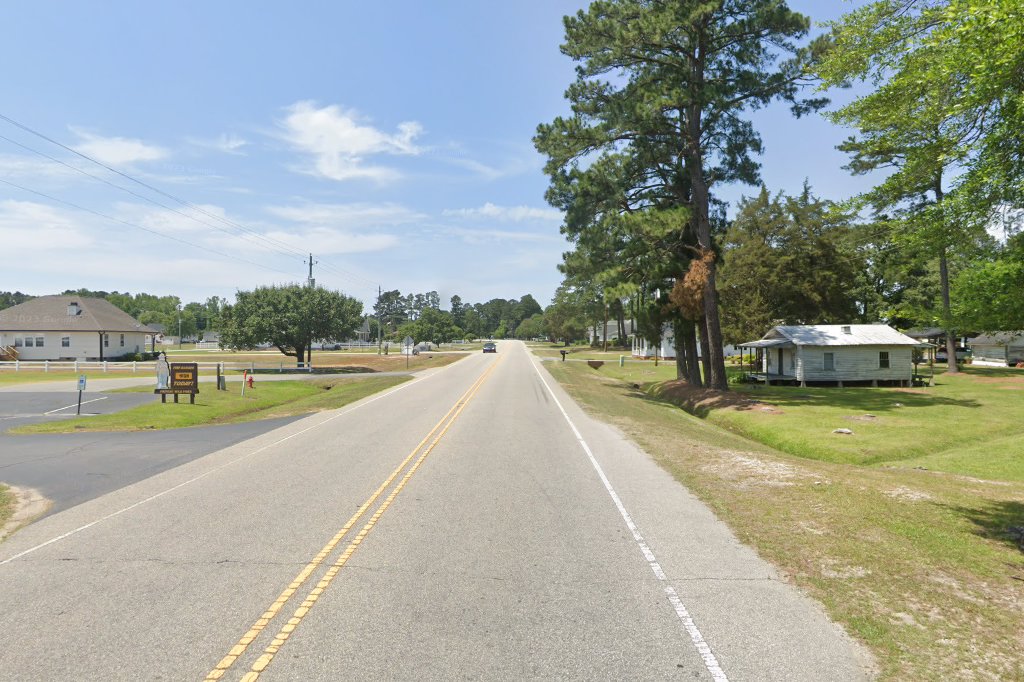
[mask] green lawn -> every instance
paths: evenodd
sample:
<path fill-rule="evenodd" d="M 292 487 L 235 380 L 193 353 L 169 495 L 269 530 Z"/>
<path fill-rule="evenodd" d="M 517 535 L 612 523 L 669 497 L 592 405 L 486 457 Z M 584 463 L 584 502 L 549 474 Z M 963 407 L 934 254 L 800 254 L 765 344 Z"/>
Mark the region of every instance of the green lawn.
<path fill-rule="evenodd" d="M 646 382 L 637 372 L 654 372 L 653 368 L 607 365 L 595 370 L 582 363 L 553 361 L 545 366 L 587 410 L 618 426 L 726 522 L 738 537 L 824 606 L 830 616 L 874 653 L 882 680 L 1024 680 L 1024 556 L 1012 529 L 1024 526 L 1024 462 L 1018 443 L 1024 436 L 1024 372 L 971 368 L 961 377 L 938 376 L 938 386 L 915 392 L 892 389 L 850 389 L 752 388 L 727 394 L 685 392 L 662 383 L 664 375 Z M 837 426 L 853 429 L 853 437 L 831 434 Z M 750 396 L 762 402 L 737 406 Z M 876 419 L 847 419 L 873 413 Z M 678 407 L 683 402 L 698 417 Z"/>
<path fill-rule="evenodd" d="M 215 391 L 212 385 L 203 385 L 194 405 L 188 403 L 188 396 L 182 396 L 176 405 L 169 396 L 167 404 L 156 400 L 152 403 L 113 414 L 46 422 L 20 427 L 9 432 L 17 434 L 92 431 L 123 431 L 179 428 L 214 424 L 233 423 L 334 409 L 407 381 L 408 376 L 386 376 L 388 377 L 330 378 L 317 380 L 257 382 L 255 389 L 248 389 L 241 396 L 241 382 L 228 383 L 229 391 Z M 150 387 L 130 390 L 150 392 Z"/>
<path fill-rule="evenodd" d="M 920 467 L 959 474 L 1010 481 L 1024 481 L 1024 370 L 967 367 L 960 375 L 937 373 L 934 386 L 910 389 L 874 388 L 805 388 L 774 386 L 743 386 L 736 389 L 759 402 L 750 405 L 710 411 L 705 415 L 709 421 L 800 457 L 851 464 Z M 833 434 L 839 427 L 853 430 L 853 435 Z"/>

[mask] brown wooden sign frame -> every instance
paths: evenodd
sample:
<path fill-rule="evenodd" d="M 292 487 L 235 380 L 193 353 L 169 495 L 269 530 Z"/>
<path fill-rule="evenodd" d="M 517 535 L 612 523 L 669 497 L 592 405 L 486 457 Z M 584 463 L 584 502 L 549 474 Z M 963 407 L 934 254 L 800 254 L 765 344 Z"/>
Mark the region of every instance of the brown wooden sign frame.
<path fill-rule="evenodd" d="M 154 390 L 155 394 L 161 395 L 161 402 L 166 404 L 166 395 L 173 395 L 174 403 L 178 403 L 178 395 L 190 395 L 190 404 L 195 404 L 195 395 L 199 393 L 198 383 L 199 379 L 198 363 L 169 363 L 168 388 Z"/>

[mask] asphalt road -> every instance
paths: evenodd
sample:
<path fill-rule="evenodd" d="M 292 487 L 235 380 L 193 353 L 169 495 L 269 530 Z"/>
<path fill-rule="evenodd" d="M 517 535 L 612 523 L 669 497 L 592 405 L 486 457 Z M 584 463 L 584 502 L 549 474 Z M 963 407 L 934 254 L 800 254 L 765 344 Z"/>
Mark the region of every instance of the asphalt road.
<path fill-rule="evenodd" d="M 156 680 L 519 679 L 863 680 L 862 654 L 819 610 L 734 538 L 710 512 L 617 432 L 587 417 L 518 343 L 502 342 L 497 355 L 477 355 L 335 412 L 317 414 L 207 455 L 39 521 L 0 545 L 0 680 Z"/>
<path fill-rule="evenodd" d="M 83 416 L 112 413 L 157 400 L 158 396 L 145 393 L 103 393 L 95 389 L 84 392 L 79 409 L 77 391 L 39 391 L 40 386 L 23 386 L 21 390 L 0 391 L 0 483 L 36 489 L 51 502 L 46 514 L 53 514 L 210 453 L 294 421 L 296 417 L 218 426 L 143 432 L 11 435 L 6 431 L 18 425 L 77 417 L 80 410 Z"/>

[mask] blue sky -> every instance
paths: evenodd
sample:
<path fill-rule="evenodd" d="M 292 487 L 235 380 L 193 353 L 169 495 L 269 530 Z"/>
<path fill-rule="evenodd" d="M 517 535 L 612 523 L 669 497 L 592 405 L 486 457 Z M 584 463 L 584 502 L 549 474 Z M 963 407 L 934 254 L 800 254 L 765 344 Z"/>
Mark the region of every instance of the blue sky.
<path fill-rule="evenodd" d="M 573 78 L 573 64 L 557 50 L 563 39 L 561 17 L 586 6 L 583 0 L 519 0 L 508 2 L 393 0 L 389 3 L 311 2 L 299 6 L 268 2 L 84 3 L 16 3 L 6 8 L 0 43 L 0 63 L 5 64 L 1 114 L 162 191 L 157 194 L 0 119 L 0 143 L 0 289 L 45 295 L 74 287 L 174 295 L 190 301 L 273 283 L 305 281 L 304 254 L 313 251 L 317 283 L 354 295 L 371 307 L 378 285 L 405 293 L 437 290 L 445 304 L 452 293 L 472 302 L 531 294 L 546 306 L 561 278 L 556 267 L 567 245 L 559 234 L 560 215 L 543 201 L 547 180 L 531 141 L 537 125 L 569 111 L 562 94 Z M 816 116 L 796 122 L 784 107 L 772 107 L 754 115 L 764 138 L 763 177 L 770 191 L 798 192 L 806 177 L 821 197 L 842 199 L 866 184 L 841 169 L 845 157 L 833 148 L 848 134 Z M 830 19 L 860 3 L 800 0 L 789 4 L 817 20 Z M 757 188 L 720 188 L 720 195 L 734 201 Z M 79 172 L 75 168 L 131 190 L 132 195 Z"/>

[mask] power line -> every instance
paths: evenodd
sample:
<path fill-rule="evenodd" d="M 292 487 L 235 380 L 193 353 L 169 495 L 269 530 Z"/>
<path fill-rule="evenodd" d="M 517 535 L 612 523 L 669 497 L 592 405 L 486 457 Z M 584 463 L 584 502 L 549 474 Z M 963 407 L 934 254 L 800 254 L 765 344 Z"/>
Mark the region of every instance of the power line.
<path fill-rule="evenodd" d="M 245 237 L 245 235 L 239 235 L 215 224 L 203 220 L 141 194 L 80 168 L 2 135 L 0 135 L 0 139 L 52 161 L 105 184 L 125 192 L 142 200 L 211 228 L 218 230 L 232 236 Z M 271 246 L 257 243 L 261 247 L 269 249 L 280 255 L 292 255 L 283 252 Z M 271 239 L 257 235 L 267 241 Z M 301 254 L 297 250 L 293 254 Z"/>
<path fill-rule="evenodd" d="M 293 255 L 304 256 L 304 253 L 279 240 L 269 237 L 227 218 L 210 212 L 184 199 L 179 198 L 87 155 L 1 113 L 0 119 L 30 134 L 40 138 L 128 180 L 195 211 L 267 242 L 275 244 Z M 361 281 L 376 287 L 378 283 L 338 268 L 325 265 L 324 269 L 336 275 L 355 281 Z M 158 205 L 163 206 L 154 200 L 138 195 L 124 187 L 96 178 L 110 185 Z M 42 154 L 40 154 L 92 177 L 96 177 L 77 168 Z M 181 214 L 203 224 L 208 224 L 186 214 Z M 19 146 L 34 151 L 30 148 L 15 142 Z"/>
<path fill-rule="evenodd" d="M 290 273 L 207 247 L 130 222 L 104 214 L 94 210 L 12 182 L 0 178 L 0 182 L 15 188 L 99 217 L 108 220 L 133 228 L 137 229 L 211 253 L 258 267 L 290 276 Z"/>

